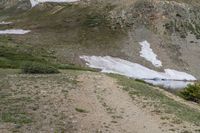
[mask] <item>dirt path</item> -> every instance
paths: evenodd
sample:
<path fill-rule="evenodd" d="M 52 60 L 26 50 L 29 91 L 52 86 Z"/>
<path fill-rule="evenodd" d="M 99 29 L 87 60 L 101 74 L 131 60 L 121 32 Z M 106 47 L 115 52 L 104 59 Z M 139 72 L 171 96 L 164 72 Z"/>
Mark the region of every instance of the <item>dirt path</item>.
<path fill-rule="evenodd" d="M 176 121 L 179 119 L 173 119 L 173 114 L 166 114 L 163 112 L 155 112 L 152 106 L 144 107 L 143 100 L 151 102 L 151 99 L 143 99 L 139 97 L 134 100 L 128 93 L 128 91 L 125 91 L 118 85 L 117 80 L 101 73 L 68 71 L 67 73 L 52 75 L 9 75 L 4 79 L 0 79 L 1 86 L 0 87 L 0 133 L 10 133 L 14 132 L 27 133 L 92 133 L 184 133 L 183 131 L 191 132 L 195 130 L 191 123 L 186 123 L 183 121 Z"/>
<path fill-rule="evenodd" d="M 81 133 L 103 132 L 120 133 L 160 133 L 164 131 L 161 129 L 159 120 L 147 113 L 141 110 L 140 108 L 133 104 L 132 100 L 127 93 L 124 92 L 116 83 L 113 79 L 104 75 L 96 75 L 89 73 L 91 74 L 83 74 L 78 77 L 80 88 L 71 91 L 69 95 L 71 96 L 74 104 L 73 106 L 86 110 L 89 113 L 83 113 L 76 117 L 78 118 L 77 123 L 79 128 L 78 132 Z"/>

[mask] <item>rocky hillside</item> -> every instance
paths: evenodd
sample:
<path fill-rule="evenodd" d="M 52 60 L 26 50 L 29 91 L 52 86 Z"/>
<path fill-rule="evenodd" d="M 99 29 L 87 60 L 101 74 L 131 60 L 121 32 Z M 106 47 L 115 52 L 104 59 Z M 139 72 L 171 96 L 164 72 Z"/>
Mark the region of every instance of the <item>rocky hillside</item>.
<path fill-rule="evenodd" d="M 110 12 L 110 17 L 113 23 L 114 24 L 124 28 L 128 29 L 131 33 L 136 32 L 135 34 L 139 36 L 139 39 L 149 39 L 156 40 L 157 46 L 159 50 L 164 50 L 159 55 L 160 59 L 165 61 L 167 66 L 172 67 L 177 67 L 192 71 L 197 70 L 200 62 L 198 61 L 199 41 L 200 30 L 199 23 L 200 16 L 199 13 L 199 1 L 173 1 L 151 0 L 137 0 L 139 1 L 130 2 L 130 4 L 126 4 L 117 8 Z M 165 53 L 170 58 L 167 62 L 167 57 L 163 57 Z M 136 39 L 135 35 L 131 35 Z M 197 71 L 195 71 L 195 73 L 200 73 Z M 194 60 L 189 60 L 192 58 Z M 170 66 L 173 64 L 174 66 Z"/>
<path fill-rule="evenodd" d="M 0 3 L 0 8 L 4 10 L 7 9 L 11 8 L 14 9 L 14 7 L 19 9 L 23 9 L 24 10 L 30 8 L 31 4 L 30 6 L 30 1 L 26 0 L 2 0 Z"/>
<path fill-rule="evenodd" d="M 14 22 L 14 27 L 12 24 L 11 28 L 22 28 L 32 30 L 32 33 L 21 36 L 12 36 L 12 42 L 14 41 L 18 46 L 27 45 L 32 47 L 37 51 L 44 49 L 53 56 L 55 57 L 57 62 L 77 64 L 84 64 L 79 58 L 80 55 L 99 55 L 103 56 L 108 55 L 124 59 L 141 64 L 153 69 L 157 69 L 149 62 L 145 60 L 139 55 L 140 47 L 139 42 L 146 40 L 151 44 L 151 47 L 158 57 L 163 63 L 163 67 L 158 70 L 169 68 L 187 72 L 200 79 L 199 63 L 200 64 L 199 56 L 200 48 L 199 3 L 197 0 L 186 1 L 182 0 L 128 0 L 124 1 L 120 0 L 92 0 L 88 1 L 84 0 L 73 4 L 69 3 L 41 3 L 32 8 L 30 2 L 25 0 L 23 1 L 7 1 L 1 2 L 1 19 Z"/>

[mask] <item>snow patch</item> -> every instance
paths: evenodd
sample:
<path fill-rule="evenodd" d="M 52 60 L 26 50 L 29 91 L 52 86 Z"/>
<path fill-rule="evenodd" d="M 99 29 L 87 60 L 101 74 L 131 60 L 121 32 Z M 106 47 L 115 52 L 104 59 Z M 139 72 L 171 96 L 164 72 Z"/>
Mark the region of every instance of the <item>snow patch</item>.
<path fill-rule="evenodd" d="M 30 30 L 14 29 L 10 29 L 8 30 L 0 30 L 0 35 L 9 34 L 17 34 L 21 35 L 22 34 L 26 34 L 30 32 Z"/>
<path fill-rule="evenodd" d="M 149 43 L 146 41 L 142 41 L 144 42 L 139 42 L 142 47 L 141 51 L 140 52 L 140 56 L 145 58 L 146 60 L 151 62 L 155 67 L 161 67 L 162 66 L 162 62 L 161 61 L 157 59 L 157 55 L 155 54 L 151 48 Z"/>
<path fill-rule="evenodd" d="M 2 21 L 1 23 L 0 21 L 0 25 L 5 25 L 12 24 L 12 22 L 8 22 Z"/>
<path fill-rule="evenodd" d="M 109 73 L 114 73 L 122 75 L 139 79 L 144 79 L 149 80 L 147 79 L 158 80 L 180 80 L 184 81 L 184 80 L 188 81 L 192 81 L 197 79 L 193 76 L 184 72 L 182 72 L 170 69 L 165 69 L 165 71 L 163 72 L 158 72 L 150 69 L 146 67 L 136 63 L 134 63 L 121 59 L 108 56 L 100 57 L 102 56 L 80 56 L 80 58 L 86 61 L 88 66 L 92 68 L 102 69 L 102 72 Z"/>
<path fill-rule="evenodd" d="M 75 2 L 80 0 L 30 0 L 32 7 L 33 7 L 40 3 L 51 2 L 63 3 L 66 2 Z"/>

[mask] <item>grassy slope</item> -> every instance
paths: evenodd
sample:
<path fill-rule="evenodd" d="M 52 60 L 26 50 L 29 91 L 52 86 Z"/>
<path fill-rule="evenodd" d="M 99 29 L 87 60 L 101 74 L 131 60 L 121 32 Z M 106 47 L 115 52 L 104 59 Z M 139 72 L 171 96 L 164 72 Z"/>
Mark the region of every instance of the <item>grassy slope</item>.
<path fill-rule="evenodd" d="M 14 70 L 4 69 L 4 70 L 0 69 L 0 122 L 2 126 L 7 125 L 5 129 L 6 131 L 17 132 L 25 132 L 27 127 L 31 127 L 36 133 L 38 129 L 34 129 L 35 124 L 41 122 L 45 119 L 49 119 L 45 117 L 51 117 L 51 121 L 53 118 L 53 122 L 50 123 L 50 120 L 48 120 L 49 126 L 54 124 L 54 130 L 60 132 L 64 130 L 65 131 L 69 129 L 69 127 L 63 127 L 62 123 L 63 119 L 62 113 L 53 112 L 52 104 L 47 106 L 52 108 L 48 112 L 53 114 L 47 115 L 46 114 L 47 111 L 43 109 L 44 104 L 42 102 L 46 105 L 50 100 L 44 102 L 44 96 L 42 93 L 41 89 L 45 89 L 45 87 L 49 89 L 49 93 L 48 94 L 52 93 L 54 95 L 60 93 L 60 97 L 67 97 L 67 92 L 75 86 L 76 84 L 75 78 L 78 72 L 74 71 L 67 71 L 67 74 L 63 75 L 46 75 L 44 78 L 44 75 L 26 75 L 22 76 L 18 74 L 17 75 L 18 71 Z M 12 77 L 13 74 L 16 74 L 17 77 Z M 65 119 L 68 119 L 68 116 L 65 116 Z M 38 121 L 41 117 L 43 120 Z M 56 92 L 52 92 L 55 88 Z M 1 127 L 2 132 L 4 131 Z M 60 86 L 65 85 L 62 87 Z"/>
<path fill-rule="evenodd" d="M 94 69 L 88 68 L 77 66 L 79 65 L 68 64 L 64 64 L 57 62 L 55 56 L 51 53 L 42 48 L 40 49 L 36 49 L 33 47 L 32 46 L 23 44 L 23 46 L 19 46 L 18 43 L 14 42 L 13 41 L 11 37 L 7 36 L 0 36 L 0 68 L 10 68 L 14 69 L 21 68 L 22 65 L 26 62 L 30 62 L 41 63 L 49 66 L 53 66 L 59 69 L 67 69 L 80 70 L 93 71 L 97 71 Z"/>
<path fill-rule="evenodd" d="M 176 116 L 177 116 L 178 119 L 186 121 L 193 123 L 197 125 L 200 125 L 200 112 L 187 106 L 175 101 L 172 99 L 166 96 L 162 93 L 157 90 L 153 87 L 149 85 L 142 82 L 139 82 L 132 79 L 127 78 L 123 76 L 114 75 L 110 75 L 113 77 L 117 79 L 119 84 L 122 85 L 124 90 L 128 92 L 130 96 L 138 102 L 144 104 L 148 107 L 148 106 L 152 106 L 155 107 L 155 111 L 162 114 L 163 113 L 172 114 Z M 150 100 L 146 102 L 144 99 L 152 99 Z M 164 108 L 164 110 L 161 109 Z"/>
<path fill-rule="evenodd" d="M 41 57 L 37 57 L 30 54 L 15 47 L 1 46 L 0 47 L 0 67 L 3 68 L 19 68 L 23 62 L 30 61 L 35 62 L 48 63 L 45 59 Z"/>
<path fill-rule="evenodd" d="M 55 60 L 52 54 L 51 54 L 44 50 L 46 49 L 34 49 L 34 48 L 30 46 L 25 44 L 21 44 L 20 42 L 15 42 L 17 41 L 13 40 L 11 36 L 0 36 L 0 68 L 19 68 L 23 62 L 29 61 L 34 62 L 42 63 L 51 65 L 56 64 L 54 60 Z"/>
<path fill-rule="evenodd" d="M 112 30 L 109 22 L 106 17 L 109 10 L 111 10 L 112 6 L 102 6 L 93 7 L 80 5 L 62 4 L 44 4 L 36 7 L 28 11 L 14 17 L 9 20 L 15 22 L 14 28 L 32 29 L 32 33 L 22 36 L 12 36 L 13 41 L 32 46 L 35 51 L 42 49 L 44 49 L 49 52 L 51 52 L 55 55 L 58 62 L 67 63 L 72 63 L 77 62 L 79 55 L 86 54 L 104 54 L 104 55 L 109 53 L 114 55 L 120 55 L 120 43 L 125 34 L 124 32 L 119 29 Z"/>

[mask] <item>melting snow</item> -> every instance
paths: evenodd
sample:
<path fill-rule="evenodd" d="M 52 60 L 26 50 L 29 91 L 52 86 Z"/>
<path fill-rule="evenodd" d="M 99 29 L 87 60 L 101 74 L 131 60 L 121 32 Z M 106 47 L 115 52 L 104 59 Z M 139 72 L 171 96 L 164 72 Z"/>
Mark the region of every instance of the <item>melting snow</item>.
<path fill-rule="evenodd" d="M 33 7 L 38 4 L 40 3 L 49 2 L 56 2 L 58 3 L 63 2 L 61 3 L 66 2 L 75 2 L 80 0 L 30 0 L 30 1 L 32 5 L 32 7 Z"/>
<path fill-rule="evenodd" d="M 190 84 L 194 84 L 194 82 L 185 81 L 181 81 L 167 80 L 144 80 L 147 82 L 157 86 L 162 86 L 166 88 L 175 89 L 180 89 L 184 88 L 188 85 Z"/>
<path fill-rule="evenodd" d="M 140 52 L 140 56 L 145 58 L 146 60 L 151 62 L 154 66 L 159 67 L 163 66 L 162 65 L 162 62 L 161 61 L 157 59 L 157 56 L 150 47 L 150 44 L 146 41 L 142 41 L 144 42 L 139 42 L 142 47 L 142 48 Z"/>
<path fill-rule="evenodd" d="M 139 64 L 130 62 L 122 59 L 110 57 L 110 56 L 101 57 L 99 56 L 80 56 L 80 58 L 86 61 L 88 66 L 92 68 L 102 69 L 102 72 L 109 73 L 114 73 L 123 75 L 139 79 L 150 79 L 159 80 L 157 79 L 164 80 L 186 80 L 188 81 L 195 80 L 197 79 L 193 76 L 184 72 L 180 72 L 175 70 L 167 69 L 164 70 L 164 72 L 158 72 L 150 69 L 146 67 Z"/>
<path fill-rule="evenodd" d="M 30 32 L 30 30 L 14 29 L 10 29 L 8 30 L 0 30 L 0 35 L 7 34 L 20 34 L 18 35 L 22 34 L 25 34 Z"/>
<path fill-rule="evenodd" d="M 0 21 L 0 25 L 5 25 L 12 24 L 12 22 L 8 22 L 2 21 L 1 23 Z"/>

